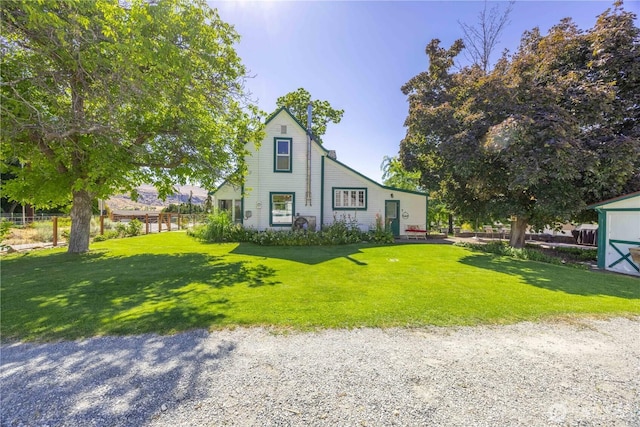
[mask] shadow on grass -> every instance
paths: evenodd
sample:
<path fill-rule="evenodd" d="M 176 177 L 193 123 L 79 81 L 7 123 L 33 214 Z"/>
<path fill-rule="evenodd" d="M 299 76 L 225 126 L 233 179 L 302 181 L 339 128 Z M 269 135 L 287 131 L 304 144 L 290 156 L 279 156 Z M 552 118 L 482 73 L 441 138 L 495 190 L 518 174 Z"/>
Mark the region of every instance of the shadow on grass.
<path fill-rule="evenodd" d="M 463 258 L 460 262 L 466 265 L 521 277 L 528 284 L 545 289 L 564 292 L 570 294 L 589 296 L 610 296 L 628 299 L 640 299 L 640 280 L 625 277 L 621 277 L 599 272 L 591 272 L 577 269 L 538 262 L 526 261 L 496 256 L 489 254 L 475 254 Z"/>
<path fill-rule="evenodd" d="M 275 258 L 307 264 L 312 265 L 318 264 L 338 258 L 344 258 L 360 266 L 365 266 L 367 264 L 352 257 L 353 255 L 362 253 L 360 249 L 364 244 L 339 245 L 331 246 L 263 246 L 251 243 L 240 243 L 231 253 L 239 255 L 246 255 L 265 258 Z M 375 247 L 380 245 L 367 244 L 367 247 Z"/>
<path fill-rule="evenodd" d="M 274 280 L 275 270 L 265 265 L 245 262 L 228 262 L 222 257 L 214 257 L 196 253 L 165 255 L 142 254 L 123 257 L 109 257 L 100 253 L 89 253 L 82 256 L 62 254 L 3 261 L 2 294 L 2 324 L 3 340 L 15 337 L 33 339 L 77 338 L 105 334 L 125 334 L 150 332 L 167 333 L 216 324 L 225 319 L 225 312 L 233 303 L 221 295 L 220 288 L 244 286 L 244 292 L 250 292 L 252 288 L 276 285 Z"/>
<path fill-rule="evenodd" d="M 100 337 L 82 341 L 53 343 L 45 345 L 15 344 L 3 346 L 0 376 L 3 386 L 1 425 L 100 425 L 119 426 L 144 425 L 161 416 L 164 404 L 169 411 L 182 402 L 199 401 L 215 379 L 216 371 L 223 360 L 232 356 L 237 344 L 231 341 L 217 340 L 203 330 L 166 337 L 147 335 L 131 337 Z"/>

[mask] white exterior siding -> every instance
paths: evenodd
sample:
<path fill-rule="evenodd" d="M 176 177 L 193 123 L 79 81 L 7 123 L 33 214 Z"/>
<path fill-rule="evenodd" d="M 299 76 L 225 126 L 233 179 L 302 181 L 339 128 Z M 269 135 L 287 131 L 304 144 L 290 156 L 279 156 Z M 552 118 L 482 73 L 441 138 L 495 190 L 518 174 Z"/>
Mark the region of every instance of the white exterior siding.
<path fill-rule="evenodd" d="M 229 199 L 241 199 L 241 187 L 239 186 L 228 184 L 230 183 L 226 183 L 216 190 L 214 198 L 216 205 L 218 200 Z"/>
<path fill-rule="evenodd" d="M 384 197 L 377 185 L 372 185 L 371 181 L 362 177 L 329 158 L 325 158 L 325 163 L 324 176 L 325 188 L 323 225 L 329 225 L 333 223 L 335 219 L 340 219 L 344 218 L 356 220 L 362 230 L 367 230 L 375 226 L 376 218 L 376 214 L 380 215 L 384 219 Z M 334 197 L 333 190 L 336 188 L 367 188 L 366 210 L 354 209 L 334 209 L 333 205 Z"/>
<path fill-rule="evenodd" d="M 400 235 L 406 235 L 407 228 L 411 225 L 416 225 L 425 230 L 427 226 L 427 203 L 426 196 L 424 195 L 409 193 L 400 193 L 401 202 L 400 209 L 401 213 L 400 228 Z"/>
<path fill-rule="evenodd" d="M 248 173 L 245 182 L 245 197 L 244 210 L 252 212 L 251 217 L 244 221 L 244 226 L 262 230 L 281 227 L 270 227 L 270 192 L 294 193 L 294 214 L 298 213 L 303 216 L 315 216 L 319 224 L 320 210 L 321 169 L 320 171 L 322 151 L 317 144 L 312 143 L 311 187 L 311 206 L 305 206 L 306 186 L 307 140 L 306 132 L 286 112 L 282 111 L 266 125 L 266 135 L 258 149 L 254 146 L 247 147 L 250 153 L 246 158 Z M 274 165 L 275 146 L 274 138 L 291 138 L 291 172 L 276 172 Z M 282 126 L 286 126 L 286 133 L 281 133 Z"/>
<path fill-rule="evenodd" d="M 638 211 L 611 211 L 606 213 L 606 227 L 605 264 L 609 270 L 632 275 L 640 276 L 640 272 L 635 269 L 639 266 L 629 257 L 628 260 L 622 260 L 619 251 L 626 255 L 631 247 L 640 247 L 640 210 Z M 636 268 L 632 267 L 635 263 Z"/>
<path fill-rule="evenodd" d="M 601 204 L 596 207 L 599 215 L 599 232 L 604 235 L 599 237 L 598 253 L 599 259 L 599 267 L 621 273 L 640 276 L 640 264 L 632 260 L 629 249 L 633 247 L 640 247 L 640 194 L 634 196 Z"/>
<path fill-rule="evenodd" d="M 229 200 L 231 201 L 227 207 L 229 210 L 232 220 L 237 223 L 241 223 L 243 214 L 241 207 L 242 203 L 242 197 L 241 186 L 226 183 L 217 189 L 213 197 L 213 206 L 219 209 L 221 200 Z M 240 208 L 236 208 L 239 204 Z"/>
<path fill-rule="evenodd" d="M 426 226 L 426 196 L 422 194 L 416 194 L 382 186 L 330 158 L 326 158 L 324 175 L 325 181 L 324 216 L 323 221 L 325 225 L 331 224 L 336 217 L 349 216 L 356 219 L 361 229 L 366 230 L 374 228 L 376 223 L 376 214 L 384 220 L 385 212 L 385 201 L 390 200 L 399 201 L 400 205 L 400 235 L 404 235 L 408 225 L 415 225 Z M 367 188 L 367 202 L 366 210 L 354 209 L 334 209 L 334 195 L 333 190 L 336 188 Z"/>
<path fill-rule="evenodd" d="M 275 193 L 293 193 L 293 216 L 315 217 L 316 230 L 333 223 L 334 219 L 347 218 L 355 219 L 364 232 L 376 226 L 376 214 L 385 219 L 385 200 L 399 201 L 399 235 L 403 234 L 408 225 L 424 225 L 426 221 L 426 195 L 384 187 L 335 160 L 328 157 L 328 152 L 313 140 L 311 144 L 311 204 L 306 204 L 307 180 L 307 132 L 286 110 L 282 109 L 268 120 L 265 129 L 265 136 L 259 147 L 247 145 L 248 154 L 245 159 L 247 167 L 243 196 L 241 189 L 228 184 L 221 186 L 215 193 L 215 200 L 243 198 L 243 223 L 245 227 L 259 230 L 272 229 L 289 229 L 289 224 L 272 224 L 271 195 Z M 357 189 L 366 193 L 366 207 L 362 209 L 333 209 L 333 188 Z M 290 142 L 290 171 L 277 171 L 275 164 L 276 150 L 275 141 L 280 138 Z M 287 218 L 281 210 L 278 214 L 278 218 Z"/>

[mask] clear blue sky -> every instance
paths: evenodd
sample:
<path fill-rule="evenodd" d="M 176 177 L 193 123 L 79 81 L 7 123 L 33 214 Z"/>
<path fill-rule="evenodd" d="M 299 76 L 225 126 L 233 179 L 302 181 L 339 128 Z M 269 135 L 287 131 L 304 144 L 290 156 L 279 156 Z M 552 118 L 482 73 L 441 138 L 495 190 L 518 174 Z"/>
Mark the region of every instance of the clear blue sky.
<path fill-rule="evenodd" d="M 261 109 L 269 113 L 274 111 L 277 98 L 300 87 L 307 89 L 314 99 L 328 100 L 333 107 L 346 110 L 340 124 L 330 124 L 323 140 L 325 148 L 336 150 L 339 160 L 376 181 L 381 181 L 380 165 L 385 155 L 397 155 L 400 142 L 406 133 L 403 124 L 408 112 L 407 100 L 400 90 L 401 86 L 428 66 L 425 48 L 430 39 L 438 38 L 446 48 L 463 35 L 458 21 L 474 25 L 483 6 L 483 1 L 415 1 L 411 2 L 371 1 L 332 2 L 328 1 L 300 2 L 262 1 L 209 1 L 210 5 L 218 10 L 222 19 L 233 25 L 242 38 L 236 50 L 254 78 L 248 80 L 247 87 Z M 504 49 L 516 51 L 522 32 L 537 26 L 544 33 L 564 17 L 571 17 L 582 30 L 593 27 L 597 16 L 611 6 L 614 1 L 520 1 L 515 3 L 510 17 L 511 22 L 503 34 L 494 61 Z M 626 1 L 624 9 L 640 14 L 640 1 Z M 506 2 L 491 2 L 490 7 L 497 4 L 504 9 Z M 462 54 L 459 61 L 464 65 L 467 61 Z"/>

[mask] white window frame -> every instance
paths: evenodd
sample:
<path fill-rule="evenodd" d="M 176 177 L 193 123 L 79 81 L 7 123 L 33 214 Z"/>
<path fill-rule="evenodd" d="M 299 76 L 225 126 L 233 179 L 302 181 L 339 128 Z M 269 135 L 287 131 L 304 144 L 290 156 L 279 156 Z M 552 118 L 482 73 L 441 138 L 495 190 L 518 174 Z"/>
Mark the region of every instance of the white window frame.
<path fill-rule="evenodd" d="M 334 210 L 367 210 L 367 188 L 336 187 L 332 187 L 332 205 Z"/>

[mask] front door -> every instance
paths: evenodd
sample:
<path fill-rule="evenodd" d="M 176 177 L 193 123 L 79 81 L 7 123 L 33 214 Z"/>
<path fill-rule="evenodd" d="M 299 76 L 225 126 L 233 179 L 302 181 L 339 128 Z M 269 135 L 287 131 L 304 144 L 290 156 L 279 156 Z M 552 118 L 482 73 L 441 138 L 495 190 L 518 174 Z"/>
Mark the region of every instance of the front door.
<path fill-rule="evenodd" d="M 400 235 L 399 213 L 400 209 L 399 202 L 398 200 L 385 200 L 385 221 L 386 229 L 391 232 L 396 237 Z"/>

